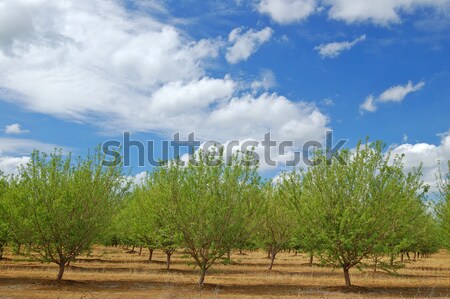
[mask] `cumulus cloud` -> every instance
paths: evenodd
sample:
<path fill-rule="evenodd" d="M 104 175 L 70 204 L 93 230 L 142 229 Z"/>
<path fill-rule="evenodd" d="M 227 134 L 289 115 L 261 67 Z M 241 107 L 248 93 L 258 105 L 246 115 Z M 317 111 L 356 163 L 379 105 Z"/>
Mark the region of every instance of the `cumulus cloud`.
<path fill-rule="evenodd" d="M 388 26 L 402 21 L 402 15 L 411 14 L 420 9 L 426 8 L 431 9 L 438 13 L 448 13 L 450 6 L 450 2 L 446 0 L 362 0 L 355 1 L 353 0 L 324 0 L 320 1 L 316 0 L 260 0 L 257 4 L 257 10 L 262 14 L 269 15 L 272 20 L 280 24 L 288 24 L 301 21 L 316 13 L 328 10 L 328 15 L 330 19 L 342 21 L 349 23 L 361 23 L 368 22 L 380 26 Z"/>
<path fill-rule="evenodd" d="M 262 138 L 266 132 L 271 131 L 274 137 L 280 140 L 307 140 L 322 137 L 329 119 L 313 104 L 302 102 L 293 102 L 282 96 L 272 93 L 265 93 L 257 97 L 249 94 L 239 97 L 234 97 L 228 104 L 213 111 L 211 113 L 205 121 L 205 125 L 202 131 L 208 136 L 214 137 L 218 130 L 225 140 L 243 139 L 252 137 L 258 139 Z"/>
<path fill-rule="evenodd" d="M 253 93 L 255 94 L 262 90 L 263 91 L 268 91 L 268 90 L 276 85 L 276 79 L 274 73 L 270 70 L 263 70 L 258 78 L 252 82 L 251 81 L 250 88 L 251 88 Z"/>
<path fill-rule="evenodd" d="M 28 155 L 35 149 L 46 152 L 53 152 L 57 148 L 61 148 L 65 151 L 72 150 L 69 148 L 64 148 L 60 146 L 52 144 L 44 143 L 36 140 L 30 139 L 6 138 L 0 138 L 0 171 L 6 174 L 17 174 L 17 168 L 22 165 L 25 165 L 30 159 Z"/>
<path fill-rule="evenodd" d="M 378 103 L 395 102 L 401 102 L 405 99 L 408 94 L 421 90 L 425 86 L 425 82 L 422 81 L 414 85 L 410 80 L 406 85 L 397 85 L 389 88 L 382 93 L 377 97 L 372 96 L 374 95 L 369 95 L 366 99 L 360 106 L 360 113 L 369 112 L 376 112 Z"/>
<path fill-rule="evenodd" d="M 153 95 L 169 83 L 180 82 L 173 87 L 198 85 L 201 90 L 208 78 L 201 82 L 205 72 L 203 66 L 209 59 L 217 56 L 219 45 L 213 40 L 192 41 L 174 27 L 162 24 L 149 17 L 133 15 L 116 2 L 96 1 L 34 1 L 5 1 L 0 8 L 2 14 L 19 15 L 33 26 L 26 34 L 18 33 L 23 31 L 15 20 L 3 19 L 2 34 L 0 46 L 0 87 L 14 96 L 5 99 L 20 103 L 30 110 L 81 121 L 89 121 L 104 116 L 115 118 L 124 124 L 137 111 L 146 111 L 148 120 Z M 223 80 L 225 86 L 229 84 L 228 80 Z"/>
<path fill-rule="evenodd" d="M 244 29 L 241 27 L 232 30 L 229 35 L 228 41 L 234 44 L 227 48 L 226 59 L 229 63 L 234 64 L 248 59 L 252 54 L 256 52 L 261 45 L 269 41 L 273 34 L 273 30 L 271 28 L 267 27 L 259 31 L 255 31 L 253 28 L 244 32 Z"/>
<path fill-rule="evenodd" d="M 5 127 L 5 131 L 4 129 L 5 134 L 20 134 L 27 133 L 30 131 L 28 130 L 23 130 L 21 129 L 21 125 L 17 123 L 9 125 L 7 125 Z"/>
<path fill-rule="evenodd" d="M 27 164 L 30 158 L 27 156 L 16 157 L 12 156 L 4 156 L 0 155 L 0 171 L 7 175 L 12 174 L 17 174 L 18 170 L 19 167 Z"/>
<path fill-rule="evenodd" d="M 351 41 L 338 42 L 334 42 L 326 44 L 322 44 L 318 46 L 317 45 L 314 49 L 315 51 L 316 49 L 322 58 L 335 58 L 339 56 L 343 51 L 345 51 L 349 50 L 358 43 L 363 41 L 366 39 L 366 35 L 363 35 Z"/>
<path fill-rule="evenodd" d="M 272 131 L 276 139 L 289 138 L 300 140 L 321 138 L 329 120 L 313 103 L 294 102 L 285 97 L 265 91 L 274 83 L 269 72 L 251 84 L 243 83 L 226 75 L 218 78 L 207 76 L 209 66 L 213 64 L 224 44 L 223 40 L 216 38 L 196 40 L 174 26 L 165 24 L 158 18 L 128 10 L 118 1 L 43 1 L 10 1 L 0 2 L 0 16 L 15 16 L 0 19 L 0 99 L 14 103 L 30 110 L 63 119 L 96 125 L 101 130 L 111 134 L 127 131 L 154 132 L 167 136 L 177 131 L 184 135 L 195 131 L 197 137 L 204 140 L 213 138 L 223 142 L 230 140 L 252 138 L 260 140 L 267 131 Z M 274 35 L 272 29 L 267 27 L 259 31 L 237 28 L 230 33 L 226 58 L 232 63 L 245 60 Z M 37 142 L 28 140 L 16 141 L 14 146 L 7 140 L 2 140 L 3 152 L 18 152 L 9 156 L 29 153 Z"/>
<path fill-rule="evenodd" d="M 444 166 L 443 171 L 446 171 L 446 161 L 450 160 L 450 130 L 441 135 L 441 141 L 439 145 L 424 143 L 419 143 L 413 144 L 409 143 L 405 143 L 391 148 L 393 155 L 405 155 L 404 160 L 404 166 L 407 171 L 411 171 L 414 167 L 418 167 L 422 162 L 423 170 L 423 179 L 426 184 L 430 185 L 433 191 L 436 191 L 436 175 L 438 172 L 439 161 Z"/>
<path fill-rule="evenodd" d="M 262 0 L 258 3 L 257 8 L 260 13 L 269 15 L 272 20 L 278 23 L 283 24 L 287 24 L 297 22 L 304 20 L 309 16 L 315 12 L 317 7 L 318 1 L 316 0 Z"/>
<path fill-rule="evenodd" d="M 401 22 L 401 13 L 411 13 L 420 8 L 431 8 L 437 10 L 441 10 L 445 8 L 450 8 L 450 3 L 446 0 L 375 0 L 360 0 L 356 1 L 352 0 L 323 0 L 330 7 L 329 12 L 329 17 L 333 19 L 340 20 L 350 23 L 370 22 L 377 25 L 386 26 L 393 23 L 397 23 Z"/>

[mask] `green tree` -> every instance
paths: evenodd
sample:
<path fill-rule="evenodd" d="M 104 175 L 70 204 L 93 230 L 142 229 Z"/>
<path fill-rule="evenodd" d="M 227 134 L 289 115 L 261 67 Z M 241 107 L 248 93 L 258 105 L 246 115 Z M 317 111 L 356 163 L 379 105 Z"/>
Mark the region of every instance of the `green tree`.
<path fill-rule="evenodd" d="M 171 257 L 180 243 L 180 234 L 178 229 L 169 221 L 171 208 L 170 203 L 171 201 L 170 196 L 177 194 L 174 188 L 178 188 L 178 172 L 169 171 L 165 168 L 159 168 L 148 175 L 141 185 L 135 187 L 132 204 L 134 205 L 134 218 L 138 220 L 139 226 L 137 229 L 139 236 L 148 244 L 163 251 L 166 255 L 166 270 L 170 270 L 171 261 Z"/>
<path fill-rule="evenodd" d="M 5 194 L 7 193 L 9 186 L 9 184 L 6 178 L 0 170 L 0 261 L 3 257 L 3 253 L 4 247 L 8 242 L 10 233 L 9 232 L 9 226 L 8 224 L 5 216 L 6 210 Z"/>
<path fill-rule="evenodd" d="M 309 255 L 309 263 L 312 267 L 314 254 L 319 254 L 321 251 L 321 244 L 319 239 L 312 236 L 311 237 L 309 228 L 303 219 L 300 218 L 298 213 L 301 209 L 301 205 L 304 204 L 303 187 L 303 181 L 304 171 L 301 169 L 294 169 L 290 172 L 285 172 L 281 174 L 279 184 L 279 189 L 285 201 L 285 204 L 293 214 L 292 219 L 297 222 L 295 228 L 294 236 L 292 240 L 292 245 L 297 250 L 305 253 Z"/>
<path fill-rule="evenodd" d="M 79 158 L 74 162 L 70 155 L 64 156 L 59 150 L 49 155 L 34 150 L 27 165 L 19 169 L 19 173 L 12 185 L 7 197 L 11 208 L 8 218 L 13 233 L 25 243 L 29 244 L 31 251 L 37 254 L 42 261 L 56 263 L 59 267 L 57 279 L 62 279 L 66 265 L 79 254 L 89 249 L 92 243 L 110 223 L 113 216 L 117 210 L 129 185 L 122 174 L 121 165 L 114 167 L 102 167 L 103 156 L 98 152 L 88 154 L 85 159 Z M 24 231 L 28 232 L 25 237 Z"/>
<path fill-rule="evenodd" d="M 244 154 L 235 155 L 230 163 L 225 163 L 222 153 L 205 153 L 200 151 L 195 156 L 195 162 L 183 167 L 176 163 L 168 163 L 160 171 L 168 171 L 172 182 L 168 205 L 169 209 L 169 219 L 181 234 L 181 243 L 188 251 L 200 269 L 198 282 L 199 288 L 203 287 L 206 272 L 214 263 L 242 240 L 242 236 L 247 233 L 245 228 L 258 209 L 258 199 L 255 195 L 260 186 L 260 178 L 257 172 L 257 166 L 252 163 L 248 155 Z"/>
<path fill-rule="evenodd" d="M 295 226 L 295 222 L 290 211 L 283 198 L 283 194 L 277 186 L 273 186 L 272 183 L 266 183 L 261 193 L 262 198 L 262 208 L 258 216 L 258 225 L 256 229 L 257 242 L 260 246 L 268 251 L 270 255 L 270 263 L 268 269 L 271 271 L 277 254 L 282 250 L 288 248 L 292 239 Z"/>
<path fill-rule="evenodd" d="M 153 229 L 152 222 L 148 220 L 153 218 L 153 213 L 148 213 L 144 210 L 146 207 L 140 205 L 136 198 L 136 194 L 139 186 L 135 186 L 134 190 L 127 198 L 118 214 L 114 219 L 113 235 L 117 240 L 117 242 L 123 245 L 132 245 L 134 250 L 134 246 L 145 246 L 149 251 L 149 256 L 148 261 L 152 262 L 153 252 L 157 246 Z"/>
<path fill-rule="evenodd" d="M 448 169 L 447 173 L 443 174 L 439 171 L 437 179 L 439 194 L 439 198 L 440 200 L 436 208 L 437 214 L 439 221 L 441 229 L 442 239 L 443 243 L 446 248 L 450 249 L 450 160 L 447 161 Z"/>
<path fill-rule="evenodd" d="M 297 207 L 298 220 L 301 225 L 303 233 L 302 237 L 310 240 L 306 243 L 320 244 L 321 250 L 320 256 L 322 261 L 343 269 L 346 286 L 351 286 L 349 269 L 360 264 L 361 260 L 369 256 L 379 244 L 386 243 L 390 235 L 400 230 L 406 223 L 405 219 L 409 206 L 417 204 L 420 200 L 423 185 L 420 179 L 421 175 L 420 169 L 407 175 L 403 173 L 402 157 L 392 158 L 383 154 L 383 146 L 380 141 L 372 144 L 358 145 L 355 151 L 340 151 L 340 159 L 327 160 L 327 152 L 318 152 L 314 159 L 315 165 L 306 172 L 303 178 L 302 200 L 298 203 L 294 202 Z"/>

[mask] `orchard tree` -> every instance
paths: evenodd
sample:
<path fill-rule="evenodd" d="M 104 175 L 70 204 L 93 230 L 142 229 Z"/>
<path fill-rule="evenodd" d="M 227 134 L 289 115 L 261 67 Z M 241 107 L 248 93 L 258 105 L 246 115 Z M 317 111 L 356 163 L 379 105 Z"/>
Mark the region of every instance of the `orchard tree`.
<path fill-rule="evenodd" d="M 295 222 L 289 209 L 283 200 L 282 193 L 278 187 L 269 182 L 270 183 L 266 183 L 261 193 L 262 195 L 262 208 L 257 218 L 258 220 L 258 224 L 256 231 L 257 240 L 261 247 L 267 250 L 270 256 L 270 263 L 268 269 L 271 271 L 277 254 L 282 250 L 288 248 L 293 237 L 293 233 L 295 226 Z"/>
<path fill-rule="evenodd" d="M 249 224 L 249 219 L 253 218 L 259 206 L 258 202 L 257 191 L 260 187 L 260 178 L 257 172 L 257 167 L 251 159 L 250 154 L 234 154 L 232 161 L 225 162 L 221 151 L 212 153 L 200 151 L 194 155 L 194 161 L 185 166 L 181 166 L 177 163 L 168 163 L 158 171 L 166 171 L 171 182 L 167 205 L 169 213 L 169 219 L 181 234 L 181 243 L 188 251 L 200 269 L 199 274 L 199 288 L 203 287 L 206 273 L 216 260 L 222 257 L 232 248 L 242 240 L 242 235 L 246 233 L 245 227 Z"/>
<path fill-rule="evenodd" d="M 413 234 L 414 240 L 410 248 L 414 255 L 414 260 L 420 254 L 428 256 L 429 255 L 438 252 L 442 243 L 439 237 L 439 226 L 435 218 L 431 213 L 424 209 L 418 218 L 417 216 L 414 226 L 415 228 Z"/>
<path fill-rule="evenodd" d="M 11 208 L 8 218 L 13 233 L 25 243 L 29 244 L 30 248 L 42 261 L 56 263 L 59 267 L 57 281 L 62 279 L 66 265 L 79 254 L 89 249 L 92 243 L 111 222 L 112 217 L 120 206 L 123 197 L 129 185 L 122 173 L 121 166 L 109 167 L 101 166 L 104 156 L 97 151 L 93 154 L 89 153 L 85 158 L 79 158 L 74 161 L 70 154 L 64 156 L 60 150 L 48 155 L 35 150 L 31 155 L 30 161 L 20 169 L 8 193 L 7 200 Z"/>
<path fill-rule="evenodd" d="M 180 237 L 180 233 L 169 220 L 170 219 L 171 201 L 170 196 L 177 194 L 174 188 L 178 188 L 178 179 L 179 172 L 174 168 L 169 170 L 166 168 L 158 168 L 148 175 L 141 185 L 135 187 L 132 204 L 134 207 L 134 218 L 139 224 L 137 231 L 141 238 L 149 244 L 151 242 L 152 247 L 162 250 L 166 255 L 166 270 L 170 270 L 171 261 L 171 257 L 179 245 Z"/>
<path fill-rule="evenodd" d="M 140 186 L 135 186 L 134 190 L 126 199 L 122 208 L 114 219 L 114 235 L 119 243 L 127 246 L 132 245 L 132 251 L 136 245 L 141 246 L 145 246 L 149 251 L 148 261 L 152 262 L 153 252 L 157 246 L 155 238 L 154 229 L 151 221 L 153 218 L 153 214 L 143 210 L 144 207 L 140 206 L 136 198 L 137 191 Z"/>
<path fill-rule="evenodd" d="M 317 152 L 314 158 L 314 166 L 310 167 L 303 177 L 303 188 L 300 202 L 293 202 L 297 207 L 298 221 L 302 224 L 303 238 L 310 239 L 310 243 L 319 244 L 322 251 L 320 255 L 322 261 L 343 269 L 346 287 L 351 285 L 349 269 L 360 264 L 361 260 L 369 256 L 379 244 L 387 242 L 389 236 L 402 229 L 407 223 L 409 207 L 420 203 L 423 185 L 420 179 L 421 175 L 419 168 L 406 176 L 403 171 L 402 158 L 398 157 L 393 158 L 383 153 L 383 146 L 381 142 L 371 144 L 367 143 L 363 146 L 360 142 L 354 151 L 347 150 L 340 152 L 338 157 L 329 159 L 326 152 Z"/>
<path fill-rule="evenodd" d="M 394 260 L 400 253 L 401 257 L 401 262 L 403 262 L 403 255 L 406 254 L 409 258 L 409 251 L 415 255 L 419 252 L 430 254 L 435 252 L 438 248 L 438 240 L 437 225 L 435 220 L 429 212 L 429 208 L 423 198 L 419 195 L 415 197 L 412 195 L 410 199 L 404 202 L 398 221 L 392 223 L 391 233 L 384 238 L 384 242 L 380 242 L 375 245 L 370 255 L 374 263 L 374 271 L 376 271 L 379 261 L 385 256 L 389 256 L 390 264 L 383 264 L 382 268 L 386 270 L 395 268 Z M 403 173 L 399 172 L 399 177 L 403 176 Z"/>
<path fill-rule="evenodd" d="M 5 215 L 7 207 L 6 208 L 5 195 L 7 193 L 9 186 L 9 184 L 6 178 L 0 170 L 0 261 L 3 257 L 3 253 L 4 247 L 8 242 L 10 233 L 9 232 L 9 226 L 6 219 Z"/>
<path fill-rule="evenodd" d="M 303 252 L 309 255 L 309 263 L 312 267 L 314 254 L 319 254 L 321 251 L 321 247 L 320 240 L 311 235 L 308 227 L 304 220 L 299 217 L 299 212 L 301 209 L 301 205 L 304 204 L 303 189 L 303 181 L 304 171 L 301 169 L 294 169 L 290 172 L 283 172 L 280 176 L 278 184 L 278 188 L 281 193 L 286 205 L 293 214 L 291 218 L 296 222 L 294 236 L 291 241 L 296 250 Z"/>
<path fill-rule="evenodd" d="M 437 178 L 439 193 L 439 197 L 440 201 L 438 204 L 436 209 L 441 229 L 443 243 L 446 248 L 450 249 L 450 160 L 447 161 L 448 167 L 448 171 L 444 175 L 440 170 Z"/>

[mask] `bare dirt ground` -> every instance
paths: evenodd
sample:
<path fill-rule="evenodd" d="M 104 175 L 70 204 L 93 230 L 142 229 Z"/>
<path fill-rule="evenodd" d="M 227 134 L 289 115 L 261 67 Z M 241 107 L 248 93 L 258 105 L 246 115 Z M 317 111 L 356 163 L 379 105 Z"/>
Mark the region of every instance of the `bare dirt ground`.
<path fill-rule="evenodd" d="M 264 252 L 247 252 L 243 255 L 233 251 L 232 264 L 217 263 L 207 274 L 205 287 L 201 292 L 197 288 L 197 270 L 188 255 L 178 252 L 172 258 L 172 270 L 165 271 L 165 254 L 155 251 L 153 263 L 147 263 L 148 250 L 144 250 L 142 255 L 135 253 L 128 253 L 122 248 L 96 246 L 90 256 L 82 256 L 67 269 L 64 275 L 64 281 L 56 282 L 57 266 L 31 261 L 27 257 L 12 255 L 10 250 L 6 250 L 5 259 L 0 262 L 0 298 L 184 298 L 366 298 L 450 298 L 450 252 L 443 251 L 430 257 L 413 261 L 405 260 L 405 267 L 392 274 L 381 271 L 374 273 L 372 268 L 365 268 L 361 271 L 355 268 L 351 270 L 351 276 L 354 286 L 350 288 L 343 287 L 344 280 L 341 269 L 335 270 L 317 265 L 310 267 L 306 256 L 295 256 L 291 253 L 280 253 L 271 272 L 267 270 L 268 260 Z"/>

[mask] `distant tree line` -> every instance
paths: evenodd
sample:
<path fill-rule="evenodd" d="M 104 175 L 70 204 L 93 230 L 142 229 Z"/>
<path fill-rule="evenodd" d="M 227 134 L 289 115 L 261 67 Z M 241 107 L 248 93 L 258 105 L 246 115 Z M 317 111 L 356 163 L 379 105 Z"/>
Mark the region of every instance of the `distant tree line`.
<path fill-rule="evenodd" d="M 222 153 L 195 153 L 195 163 L 184 165 L 178 160 L 168 161 L 155 168 L 140 184 L 132 184 L 123 171 L 122 165 L 106 167 L 100 165 L 104 156 L 98 151 L 76 159 L 59 151 L 49 154 L 34 151 L 27 164 L 19 168 L 17 175 L 9 176 L 0 175 L 0 259 L 5 245 L 10 245 L 15 252 L 46 262 L 52 262 L 59 266 L 57 280 L 62 279 L 65 267 L 79 255 L 88 251 L 93 244 L 124 245 L 148 249 L 150 262 L 154 250 L 162 250 L 166 256 L 166 269 L 171 267 L 171 257 L 176 250 L 182 250 L 191 256 L 199 270 L 199 288 L 203 287 L 207 271 L 220 259 L 230 260 L 230 250 L 265 250 L 268 255 L 268 269 L 272 270 L 278 253 L 284 250 L 307 253 L 312 264 L 315 256 L 321 263 L 342 269 L 346 285 L 351 286 L 349 269 L 360 266 L 368 260 L 373 261 L 374 272 L 379 267 L 395 267 L 395 260 L 409 254 L 425 256 L 436 252 L 443 247 L 450 247 L 450 195 L 449 172 L 437 174 L 439 203 L 431 205 L 426 196 L 429 186 L 424 185 L 420 166 L 406 174 L 402 161 L 403 157 L 384 152 L 384 146 L 381 142 L 358 144 L 355 150 L 340 151 L 340 162 L 320 151 L 314 153 L 314 165 L 305 170 L 297 169 L 282 174 L 276 182 L 262 179 L 251 153 L 236 152 L 231 161 L 224 161 Z M 383 263 L 381 259 L 386 258 L 391 262 Z"/>

